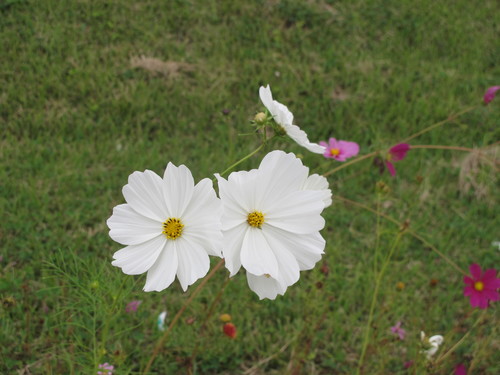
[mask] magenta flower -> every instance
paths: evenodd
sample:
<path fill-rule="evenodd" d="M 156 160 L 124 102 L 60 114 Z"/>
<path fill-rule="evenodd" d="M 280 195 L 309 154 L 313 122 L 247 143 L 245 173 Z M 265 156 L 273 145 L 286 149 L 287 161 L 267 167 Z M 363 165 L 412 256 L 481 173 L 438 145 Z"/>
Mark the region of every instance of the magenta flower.
<path fill-rule="evenodd" d="M 494 98 L 496 94 L 496 92 L 500 90 L 500 86 L 494 86 L 489 88 L 488 88 L 483 98 L 484 103 L 487 104 L 491 102 Z"/>
<path fill-rule="evenodd" d="M 395 176 L 396 172 L 393 162 L 396 162 L 402 160 L 406 157 L 406 155 L 410 148 L 410 145 L 405 143 L 401 143 L 394 146 L 390 149 L 385 161 L 386 166 L 391 176 Z"/>
<path fill-rule="evenodd" d="M 101 364 L 98 365 L 99 369 L 103 369 L 107 371 L 97 371 L 97 374 L 100 375 L 113 375 L 113 372 L 114 366 L 106 362 L 107 363 Z"/>
<path fill-rule="evenodd" d="M 395 326 L 391 327 L 390 329 L 393 334 L 398 335 L 400 340 L 404 340 L 405 338 L 406 332 L 405 330 L 401 328 L 402 322 L 398 321 Z"/>
<path fill-rule="evenodd" d="M 410 361 L 405 362 L 403 366 L 404 366 L 405 370 L 406 369 L 410 368 L 413 364 L 415 362 L 412 360 L 408 360 Z"/>
<path fill-rule="evenodd" d="M 345 159 L 355 156 L 359 153 L 359 147 L 358 143 L 339 140 L 338 142 L 335 138 L 330 138 L 328 144 L 324 141 L 319 142 L 320 145 L 326 148 L 326 149 L 323 155 L 327 158 L 331 158 L 342 162 L 347 160 Z"/>
<path fill-rule="evenodd" d="M 125 310 L 127 313 L 131 313 L 136 312 L 139 306 L 142 302 L 141 300 L 133 300 L 126 305 Z"/>
<path fill-rule="evenodd" d="M 466 285 L 464 289 L 464 296 L 470 296 L 470 303 L 472 307 L 478 307 L 482 309 L 487 309 L 489 301 L 496 301 L 500 300 L 500 294 L 496 291 L 500 286 L 500 279 L 496 277 L 496 269 L 489 269 L 482 273 L 481 267 L 477 264 L 472 264 L 469 269 L 472 277 L 464 276 L 464 282 Z"/>
<path fill-rule="evenodd" d="M 454 375 L 467 375 L 467 371 L 466 367 L 462 364 L 458 364 L 455 368 Z"/>

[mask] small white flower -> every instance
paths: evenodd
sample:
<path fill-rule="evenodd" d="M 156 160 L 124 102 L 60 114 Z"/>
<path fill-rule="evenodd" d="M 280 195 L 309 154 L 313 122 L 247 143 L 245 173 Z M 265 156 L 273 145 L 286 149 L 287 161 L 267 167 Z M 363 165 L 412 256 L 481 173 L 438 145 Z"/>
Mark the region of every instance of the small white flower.
<path fill-rule="evenodd" d="M 427 360 L 431 360 L 439 348 L 439 346 L 443 343 L 444 339 L 442 335 L 436 335 L 432 336 L 428 339 L 427 339 L 425 334 L 422 330 L 421 333 L 421 341 L 428 347 L 427 349 L 422 351 L 426 356 Z"/>
<path fill-rule="evenodd" d="M 307 183 L 309 171 L 295 155 L 273 150 L 263 159 L 258 169 L 231 173 L 227 180 L 217 175 L 220 195 L 224 207 L 223 222 L 224 244 L 223 252 L 226 266 L 233 277 L 243 265 L 247 272 L 247 280 L 250 288 L 259 295 L 260 299 L 266 298 L 275 299 L 278 294 L 283 295 L 288 287 L 298 281 L 301 270 L 312 269 L 323 253 L 325 242 L 319 232 L 325 224 L 321 214 L 325 206 L 326 194 L 322 183 L 319 189 L 315 177 L 310 182 L 314 189 L 304 187 Z"/>
<path fill-rule="evenodd" d="M 310 142 L 306 133 L 297 126 L 293 124 L 293 115 L 286 106 L 273 99 L 269 85 L 266 87 L 261 86 L 259 90 L 259 95 L 262 102 L 269 111 L 277 124 L 281 126 L 288 136 L 301 146 L 314 153 L 323 154 L 326 148 L 318 144 Z"/>
<path fill-rule="evenodd" d="M 127 246 L 114 254 L 113 265 L 121 268 L 125 274 L 136 275 L 148 272 L 144 291 L 160 291 L 168 287 L 175 280 L 176 274 L 184 291 L 198 279 L 205 276 L 209 268 L 209 255 L 221 256 L 222 238 L 221 225 L 222 205 L 215 193 L 210 179 L 204 179 L 195 186 L 192 174 L 185 165 L 177 167 L 170 162 L 166 169 L 163 179 L 152 171 L 136 172 L 129 176 L 128 184 L 123 187 L 123 194 L 127 203 L 116 206 L 107 222 L 111 239 Z"/>
<path fill-rule="evenodd" d="M 495 247 L 499 250 L 500 250 L 500 241 L 494 241 L 490 244 Z"/>

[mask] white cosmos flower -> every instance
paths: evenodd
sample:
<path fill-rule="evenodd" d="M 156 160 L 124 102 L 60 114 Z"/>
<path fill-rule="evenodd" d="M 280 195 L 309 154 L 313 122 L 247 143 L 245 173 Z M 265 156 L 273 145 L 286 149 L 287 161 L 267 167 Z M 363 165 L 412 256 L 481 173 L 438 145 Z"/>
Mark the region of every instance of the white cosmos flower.
<path fill-rule="evenodd" d="M 224 211 L 222 221 L 223 225 L 224 243 L 223 252 L 226 266 L 230 272 L 231 276 L 235 275 L 242 265 L 246 270 L 249 287 L 261 298 L 275 299 L 278 294 L 283 295 L 288 287 L 298 281 L 300 271 L 312 269 L 323 253 L 325 242 L 319 232 L 326 225 L 321 213 L 325 206 L 325 191 L 316 189 L 304 189 L 309 171 L 294 154 L 287 154 L 282 151 L 272 151 L 263 159 L 258 169 L 231 173 L 227 180 L 217 175 L 220 196 L 223 203 Z"/>
<path fill-rule="evenodd" d="M 427 339 L 425 332 L 421 331 L 421 340 L 423 343 L 427 348 L 426 350 L 422 350 L 422 351 L 426 356 L 427 360 L 431 360 L 432 358 L 438 350 L 440 346 L 444 341 L 444 339 L 442 335 L 434 335 Z"/>
<path fill-rule="evenodd" d="M 273 99 L 269 85 L 266 87 L 261 86 L 259 90 L 259 95 L 262 102 L 269 111 L 277 124 L 281 126 L 288 136 L 301 146 L 314 153 L 321 154 L 325 153 L 325 147 L 315 143 L 311 143 L 308 138 L 306 133 L 297 126 L 293 124 L 293 115 L 286 106 Z"/>
<path fill-rule="evenodd" d="M 160 291 L 168 287 L 174 280 L 176 275 L 184 291 L 198 279 L 205 276 L 209 268 L 209 255 L 221 256 L 222 239 L 221 224 L 222 206 L 214 191 L 211 180 L 207 178 L 202 180 L 195 186 L 192 174 L 186 166 L 182 165 L 178 167 L 169 162 L 163 178 L 151 171 L 135 172 L 129 176 L 128 184 L 123 187 L 123 194 L 127 203 L 116 206 L 113 210 L 113 214 L 107 221 L 110 237 L 126 247 L 116 252 L 112 264 L 121 268 L 124 273 L 132 275 L 148 272 L 144 291 Z"/>

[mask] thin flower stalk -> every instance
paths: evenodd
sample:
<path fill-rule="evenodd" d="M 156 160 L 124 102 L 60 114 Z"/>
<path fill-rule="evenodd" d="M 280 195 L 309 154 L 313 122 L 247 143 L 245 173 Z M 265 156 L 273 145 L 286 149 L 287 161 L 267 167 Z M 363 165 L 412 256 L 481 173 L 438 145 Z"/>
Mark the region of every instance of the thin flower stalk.
<path fill-rule="evenodd" d="M 437 254 L 450 265 L 456 270 L 464 275 L 468 276 L 468 273 L 462 269 L 454 262 L 450 258 L 445 255 L 434 246 L 422 237 L 417 233 L 409 229 L 405 232 L 422 242 L 426 246 L 428 247 Z M 364 209 L 382 217 L 401 227 L 404 225 L 404 224 L 391 217 L 380 212 L 368 206 L 358 202 L 336 195 L 335 198 L 343 201 L 350 204 Z"/>
<path fill-rule="evenodd" d="M 446 119 L 436 123 L 406 138 L 399 142 L 400 143 L 408 143 L 408 141 L 413 139 L 432 130 L 449 122 L 453 121 L 459 117 L 475 109 L 479 108 L 478 104 L 473 106 L 469 107 L 457 113 L 458 114 L 451 115 Z"/>
<path fill-rule="evenodd" d="M 486 311 L 483 311 L 481 315 L 478 318 L 473 325 L 455 344 L 448 351 L 437 358 L 435 362 L 435 365 L 437 365 L 445 359 L 450 355 L 465 341 L 472 331 L 484 318 L 486 314 Z"/>
<path fill-rule="evenodd" d="M 197 287 L 192 293 L 188 299 L 174 317 L 162 336 L 157 342 L 154 349 L 152 354 L 148 361 L 146 366 L 142 373 L 145 375 L 149 372 L 153 363 L 155 359 L 158 355 L 165 342 L 173 328 L 182 315 L 185 310 L 213 276 L 224 264 L 224 259 L 221 259 L 208 274 L 200 283 Z"/>
<path fill-rule="evenodd" d="M 395 251 L 401 239 L 405 232 L 404 230 L 398 232 L 392 246 L 386 259 L 379 272 L 375 281 L 375 288 L 372 297 L 370 308 L 369 315 L 367 323 L 365 330 L 365 334 L 361 353 L 357 368 L 357 374 L 359 375 L 361 370 L 369 339 L 370 330 L 373 318 L 375 306 L 378 295 L 379 288 L 382 280 L 382 278 L 389 263 L 391 258 Z"/>
<path fill-rule="evenodd" d="M 479 107 L 480 106 L 475 105 L 453 115 L 451 115 L 446 119 L 436 123 L 396 143 L 406 143 L 411 140 L 436 128 L 454 120 L 463 115 Z M 363 160 L 370 158 L 379 154 L 379 150 L 359 157 L 348 162 L 335 168 L 327 172 L 322 176 L 326 177 L 337 172 L 338 171 L 343 169 L 350 165 L 354 164 Z M 414 146 L 411 147 L 413 150 Z"/>

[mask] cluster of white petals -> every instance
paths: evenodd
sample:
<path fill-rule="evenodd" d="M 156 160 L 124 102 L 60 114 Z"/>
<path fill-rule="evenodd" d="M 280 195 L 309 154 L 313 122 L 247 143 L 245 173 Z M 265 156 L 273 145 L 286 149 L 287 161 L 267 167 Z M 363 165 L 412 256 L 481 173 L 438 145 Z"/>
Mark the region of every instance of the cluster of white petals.
<path fill-rule="evenodd" d="M 444 339 L 442 335 L 435 335 L 428 338 L 426 337 L 425 332 L 421 331 L 421 341 L 428 347 L 427 349 L 422 351 L 426 356 L 427 360 L 431 360 L 433 356 L 434 356 L 444 341 Z"/>
<path fill-rule="evenodd" d="M 295 155 L 287 154 L 282 151 L 273 151 L 263 159 L 258 169 L 231 173 L 227 180 L 217 175 L 220 196 L 223 202 L 224 212 L 222 220 L 224 237 L 223 252 L 227 267 L 232 276 L 237 273 L 241 266 L 245 267 L 249 287 L 261 298 L 275 299 L 278 294 L 283 295 L 288 287 L 298 281 L 300 271 L 312 269 L 324 252 L 325 241 L 319 232 L 326 224 L 321 214 L 324 208 L 331 203 L 331 193 L 325 178 L 317 175 L 308 176 L 309 171 Z"/>
<path fill-rule="evenodd" d="M 127 203 L 116 206 L 107 222 L 111 239 L 127 247 L 115 252 L 112 264 L 121 268 L 125 274 L 136 275 L 148 272 L 144 291 L 160 291 L 168 287 L 177 277 L 184 291 L 197 280 L 207 274 L 210 265 L 209 255 L 222 257 L 221 250 L 222 237 L 221 226 L 222 205 L 214 190 L 210 179 L 204 179 L 195 185 L 191 172 L 183 165 L 177 167 L 170 162 L 165 171 L 163 179 L 152 171 L 136 172 L 129 176 L 128 184 L 123 187 L 123 194 Z"/>
<path fill-rule="evenodd" d="M 326 148 L 318 144 L 310 142 L 306 133 L 297 126 L 292 123 L 294 119 L 293 115 L 286 106 L 273 99 L 270 87 L 265 87 L 261 86 L 259 90 L 259 95 L 262 102 L 271 114 L 277 124 L 281 126 L 288 136 L 301 146 L 314 153 L 321 154 L 325 152 Z"/>

